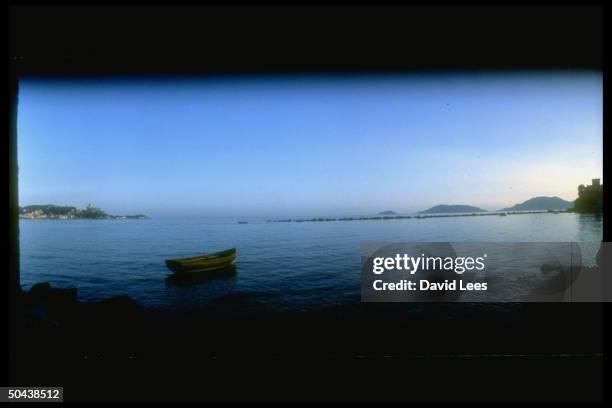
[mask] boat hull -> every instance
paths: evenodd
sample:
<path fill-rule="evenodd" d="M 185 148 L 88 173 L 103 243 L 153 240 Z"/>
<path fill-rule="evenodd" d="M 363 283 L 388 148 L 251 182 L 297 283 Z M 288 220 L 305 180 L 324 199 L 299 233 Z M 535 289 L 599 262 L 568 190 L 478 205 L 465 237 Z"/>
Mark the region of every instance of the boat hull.
<path fill-rule="evenodd" d="M 180 274 L 198 272 L 216 271 L 222 269 L 235 265 L 236 259 L 236 249 L 234 248 L 228 250 L 194 257 L 177 259 L 169 259 L 165 261 L 166 266 L 175 273 Z"/>

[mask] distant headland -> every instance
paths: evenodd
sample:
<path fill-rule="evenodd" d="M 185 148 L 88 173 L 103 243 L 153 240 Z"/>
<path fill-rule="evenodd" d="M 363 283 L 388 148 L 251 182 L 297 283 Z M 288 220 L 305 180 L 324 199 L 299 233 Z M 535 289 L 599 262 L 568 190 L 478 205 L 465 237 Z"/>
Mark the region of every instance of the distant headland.
<path fill-rule="evenodd" d="M 486 212 L 488 211 L 474 206 L 466 205 L 437 205 L 426 210 L 420 211 L 419 210 L 419 214 L 438 214 L 461 213 L 471 213 Z"/>
<path fill-rule="evenodd" d="M 307 219 L 288 219 L 268 220 L 268 222 L 311 222 L 344 221 L 387 220 L 420 219 L 429 218 L 479 216 L 502 216 L 527 214 L 550 213 L 555 214 L 572 212 L 577 213 L 601 213 L 603 209 L 602 199 L 603 195 L 603 186 L 599 179 L 593 179 L 591 185 L 579 185 L 578 190 L 579 197 L 574 202 L 564 200 L 556 196 L 550 197 L 540 196 L 532 198 L 526 201 L 504 209 L 493 211 L 489 211 L 478 207 L 467 205 L 455 205 L 441 204 L 419 212 L 415 215 L 399 215 L 395 212 L 390 210 L 383 211 L 374 216 L 328 217 L 319 217 Z"/>
<path fill-rule="evenodd" d="M 523 211 L 546 210 L 568 210 L 573 208 L 574 203 L 569 201 L 564 200 L 556 196 L 551 197 L 539 196 L 540 197 L 535 197 L 524 202 L 511 207 L 505 208 L 498 211 Z"/>
<path fill-rule="evenodd" d="M 397 215 L 397 213 L 393 211 L 389 210 L 387 210 L 385 211 L 380 212 L 376 215 Z"/>
<path fill-rule="evenodd" d="M 139 214 L 135 215 L 111 215 L 100 209 L 95 207 L 90 204 L 84 209 L 78 209 L 72 206 L 61 206 L 50 204 L 45 205 L 32 205 L 19 207 L 19 218 L 24 219 L 61 219 L 65 220 L 76 219 L 149 219 L 146 215 Z"/>

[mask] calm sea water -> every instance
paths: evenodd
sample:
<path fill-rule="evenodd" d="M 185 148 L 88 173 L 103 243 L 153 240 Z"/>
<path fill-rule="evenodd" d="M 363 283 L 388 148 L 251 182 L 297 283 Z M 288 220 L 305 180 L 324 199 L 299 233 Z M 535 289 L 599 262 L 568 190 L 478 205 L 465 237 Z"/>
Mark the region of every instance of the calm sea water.
<path fill-rule="evenodd" d="M 93 301 L 127 293 L 146 308 L 163 310 L 198 308 L 228 296 L 241 296 L 261 306 L 284 310 L 304 310 L 358 301 L 360 297 L 360 244 L 365 241 L 408 242 L 467 241 L 538 242 L 601 241 L 603 217 L 573 214 L 525 214 L 502 217 L 495 216 L 340 222 L 269 223 L 262 219 L 248 219 L 249 224 L 237 224 L 237 219 L 179 218 L 164 218 L 145 220 L 20 220 L 21 261 L 21 285 L 25 289 L 38 282 L 47 281 L 58 287 L 77 287 L 80 300 Z M 164 264 L 164 259 L 188 256 L 233 247 L 238 247 L 237 272 L 235 276 L 185 285 L 176 285 L 165 281 L 169 273 Z"/>

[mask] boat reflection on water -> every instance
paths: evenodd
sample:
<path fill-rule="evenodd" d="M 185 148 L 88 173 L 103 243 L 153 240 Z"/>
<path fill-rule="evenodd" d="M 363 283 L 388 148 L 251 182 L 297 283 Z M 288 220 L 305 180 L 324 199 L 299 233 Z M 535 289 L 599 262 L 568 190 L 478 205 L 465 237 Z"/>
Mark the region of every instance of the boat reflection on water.
<path fill-rule="evenodd" d="M 169 275 L 166 279 L 166 284 L 176 286 L 188 286 L 208 282 L 214 280 L 227 280 L 235 278 L 237 271 L 236 264 L 231 264 L 226 267 L 220 269 L 209 271 L 191 272 L 189 273 Z"/>

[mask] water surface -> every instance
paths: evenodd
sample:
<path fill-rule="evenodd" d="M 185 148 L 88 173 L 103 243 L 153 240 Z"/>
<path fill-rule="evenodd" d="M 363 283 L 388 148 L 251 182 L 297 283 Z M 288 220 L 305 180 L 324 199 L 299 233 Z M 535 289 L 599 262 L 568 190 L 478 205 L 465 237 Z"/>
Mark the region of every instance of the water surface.
<path fill-rule="evenodd" d="M 25 290 L 35 282 L 47 281 L 57 287 L 77 287 L 80 300 L 93 301 L 116 295 L 128 294 L 146 308 L 162 310 L 186 310 L 205 306 L 213 301 L 232 296 L 239 296 L 261 306 L 281 310 L 308 310 L 360 301 L 360 244 L 365 241 L 410 242 L 466 241 L 531 242 L 601 241 L 603 217 L 567 213 L 557 214 L 542 213 L 500 216 L 295 223 L 274 223 L 261 219 L 248 219 L 249 224 L 238 224 L 234 218 L 156 218 L 145 220 L 20 220 L 21 262 L 21 284 Z M 163 260 L 225 249 L 234 246 L 238 247 L 237 270 L 235 276 L 187 285 L 176 285 L 166 282 L 169 273 Z"/>

